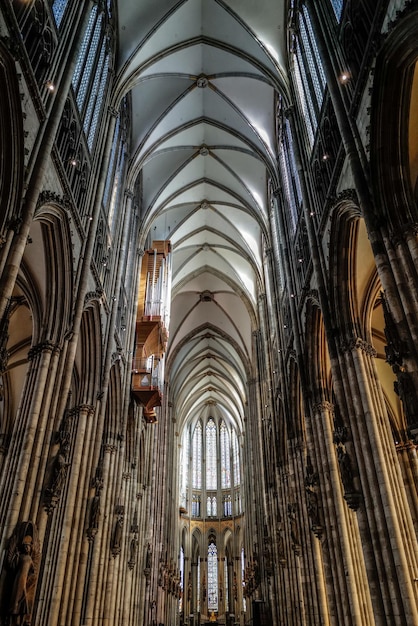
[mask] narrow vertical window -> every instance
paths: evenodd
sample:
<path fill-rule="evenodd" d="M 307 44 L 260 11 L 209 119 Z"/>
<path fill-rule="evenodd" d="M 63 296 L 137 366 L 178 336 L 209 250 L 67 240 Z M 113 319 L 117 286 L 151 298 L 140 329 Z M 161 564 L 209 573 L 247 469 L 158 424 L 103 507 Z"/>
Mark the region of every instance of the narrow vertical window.
<path fill-rule="evenodd" d="M 241 553 L 241 572 L 242 586 L 244 589 L 245 585 L 245 557 L 244 548 L 242 548 Z M 246 612 L 246 601 L 244 593 L 243 594 L 243 599 L 242 597 L 243 603 L 243 611 Z"/>
<path fill-rule="evenodd" d="M 179 613 L 181 613 L 182 609 L 182 603 L 184 588 L 184 567 L 185 559 L 184 550 L 183 546 L 181 546 L 180 551 L 179 565 L 180 577 L 180 586 L 181 592 L 179 595 Z"/>
<path fill-rule="evenodd" d="M 229 590 L 228 569 L 228 558 L 226 557 L 224 561 L 224 570 L 225 590 L 225 608 L 226 612 L 229 612 Z"/>
<path fill-rule="evenodd" d="M 83 128 L 89 149 L 92 150 L 98 124 L 102 110 L 109 72 L 111 41 L 108 29 L 105 27 L 111 14 L 107 12 L 107 7 L 96 5 L 92 8 L 72 79 L 72 85 L 76 99 L 78 109 L 83 119 Z"/>
<path fill-rule="evenodd" d="M 213 489 L 217 489 L 217 455 L 216 451 L 217 447 L 216 443 L 216 426 L 214 421 L 211 417 L 208 421 L 206 428 L 206 488 L 210 490 Z"/>
<path fill-rule="evenodd" d="M 240 476 L 240 466 L 239 449 L 238 438 L 236 432 L 232 430 L 232 438 L 233 460 L 234 487 L 239 486 L 241 481 Z"/>
<path fill-rule="evenodd" d="M 332 6 L 336 19 L 338 23 L 341 21 L 341 17 L 343 9 L 344 0 L 331 0 Z"/>
<path fill-rule="evenodd" d="M 181 495 L 181 506 L 185 509 L 187 509 L 187 499 L 188 485 L 189 465 L 190 443 L 189 444 L 190 431 L 187 429 L 184 434 L 183 440 L 182 457 L 181 468 L 182 466 L 181 477 L 181 487 L 180 491 Z"/>
<path fill-rule="evenodd" d="M 52 7 L 53 16 L 57 26 L 59 28 L 61 24 L 65 11 L 68 1 L 69 0 L 54 0 Z"/>
<path fill-rule="evenodd" d="M 326 84 L 325 75 L 313 31 L 308 10 L 305 5 L 303 8 L 303 19 L 300 20 L 300 32 L 308 66 L 313 85 L 318 107 L 320 109 L 323 100 L 323 96 Z"/>
<path fill-rule="evenodd" d="M 202 474 L 201 470 L 202 458 L 202 425 L 200 421 L 199 421 L 196 426 L 194 431 L 192 444 L 193 458 L 193 474 L 192 485 L 194 489 L 202 489 Z"/>
<path fill-rule="evenodd" d="M 295 40 L 294 50 L 295 54 L 294 65 L 294 78 L 301 112 L 305 120 L 307 132 L 311 147 L 313 147 L 314 137 L 318 124 L 326 84 L 325 75 L 313 30 L 308 9 L 304 5 L 298 17 L 299 35 Z"/>
<path fill-rule="evenodd" d="M 220 436 L 221 458 L 221 485 L 222 489 L 231 487 L 231 478 L 230 455 L 230 451 L 229 434 L 226 427 L 225 422 L 222 420 L 220 427 Z"/>
<path fill-rule="evenodd" d="M 293 141 L 290 124 L 288 119 L 283 119 L 281 127 L 281 138 L 279 158 L 283 183 L 283 189 L 290 220 L 291 232 L 294 233 L 297 227 L 302 200 L 302 196 L 299 177 L 295 162 Z"/>
<path fill-rule="evenodd" d="M 208 545 L 208 611 L 218 611 L 218 569 L 217 548 L 213 542 Z"/>

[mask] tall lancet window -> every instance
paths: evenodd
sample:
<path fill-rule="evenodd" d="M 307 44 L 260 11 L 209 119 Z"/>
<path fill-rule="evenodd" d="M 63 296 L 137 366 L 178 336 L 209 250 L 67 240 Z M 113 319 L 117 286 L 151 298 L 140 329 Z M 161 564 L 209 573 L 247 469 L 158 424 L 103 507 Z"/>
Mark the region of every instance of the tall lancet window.
<path fill-rule="evenodd" d="M 181 487 L 180 491 L 181 495 L 181 499 L 180 506 L 187 510 L 187 497 L 189 481 L 189 467 L 190 445 L 190 440 L 189 431 L 185 431 L 183 439 L 182 456 L 181 463 L 182 467 L 181 478 Z"/>
<path fill-rule="evenodd" d="M 302 6 L 301 10 L 298 14 L 297 30 L 298 34 L 294 42 L 294 76 L 301 113 L 304 117 L 309 141 L 312 148 L 314 141 L 314 136 L 317 128 L 326 85 L 326 81 L 321 59 L 311 23 L 309 12 L 306 6 Z"/>
<path fill-rule="evenodd" d="M 83 120 L 83 128 L 89 149 L 92 149 L 104 101 L 110 66 L 111 37 L 108 25 L 110 18 L 109 5 L 96 5 L 92 8 L 72 79 L 72 85 L 76 99 L 78 109 Z"/>
<path fill-rule="evenodd" d="M 193 517 L 211 518 L 215 517 L 224 518 L 242 514 L 241 491 L 240 449 L 236 427 L 232 421 L 226 416 L 209 416 L 205 419 L 200 418 L 188 424 L 182 436 L 182 446 L 180 455 L 179 506 L 184 514 L 189 513 Z"/>
<path fill-rule="evenodd" d="M 217 548 L 213 541 L 208 545 L 208 558 L 207 562 L 208 566 L 208 611 L 218 611 L 218 567 Z"/>
<path fill-rule="evenodd" d="M 59 28 L 68 2 L 68 0 L 54 0 L 54 1 L 52 5 L 52 10 L 57 27 Z"/>
<path fill-rule="evenodd" d="M 335 15 L 337 22 L 340 22 L 343 9 L 344 0 L 330 0 L 332 1 L 332 5 Z"/>
<path fill-rule="evenodd" d="M 239 449 L 238 438 L 236 432 L 232 430 L 232 444 L 233 464 L 234 486 L 236 487 L 240 485 L 241 480 L 240 475 L 240 466 Z"/>
<path fill-rule="evenodd" d="M 229 434 L 226 427 L 225 422 L 222 420 L 220 428 L 221 459 L 221 485 L 222 489 L 229 488 L 231 487 L 231 474 L 230 451 Z"/>
<path fill-rule="evenodd" d="M 217 490 L 217 474 L 216 431 L 216 426 L 214 421 L 211 417 L 208 421 L 206 428 L 206 488 L 209 490 Z"/>
<path fill-rule="evenodd" d="M 193 476 L 192 483 L 193 489 L 202 489 L 202 425 L 200 420 L 196 425 L 193 436 L 192 449 L 193 447 Z"/>

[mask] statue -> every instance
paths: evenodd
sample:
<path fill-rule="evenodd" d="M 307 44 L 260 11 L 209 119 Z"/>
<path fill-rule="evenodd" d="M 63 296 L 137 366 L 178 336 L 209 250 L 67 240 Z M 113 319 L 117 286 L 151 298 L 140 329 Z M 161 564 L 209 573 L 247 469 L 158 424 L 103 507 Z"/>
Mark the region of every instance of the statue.
<path fill-rule="evenodd" d="M 351 460 L 347 452 L 343 446 L 338 446 L 337 451 L 338 463 L 339 463 L 341 478 L 345 491 L 349 492 L 354 491 L 353 480 L 353 474 L 351 464 Z"/>
<path fill-rule="evenodd" d="M 152 553 L 152 549 L 150 543 L 148 543 L 146 557 L 146 561 L 145 568 L 149 570 L 151 569 Z"/>
<path fill-rule="evenodd" d="M 68 468 L 70 464 L 67 460 L 68 448 L 68 444 L 60 448 L 57 455 L 55 459 L 53 470 L 53 475 L 51 485 L 48 490 L 48 494 L 54 497 L 58 498 L 61 494 L 62 489 L 64 485 L 67 473 Z"/>
<path fill-rule="evenodd" d="M 36 585 L 38 573 L 40 556 L 40 550 L 38 536 L 36 527 L 33 522 L 28 521 L 20 524 L 11 537 L 7 554 L 7 565 L 13 577 L 10 596 L 8 613 L 10 617 L 10 626 L 30 626 Z"/>
<path fill-rule="evenodd" d="M 118 511 L 118 515 L 113 534 L 112 542 L 111 547 L 111 551 L 114 558 L 121 553 L 122 545 L 122 537 L 123 531 L 124 517 L 121 511 Z"/>

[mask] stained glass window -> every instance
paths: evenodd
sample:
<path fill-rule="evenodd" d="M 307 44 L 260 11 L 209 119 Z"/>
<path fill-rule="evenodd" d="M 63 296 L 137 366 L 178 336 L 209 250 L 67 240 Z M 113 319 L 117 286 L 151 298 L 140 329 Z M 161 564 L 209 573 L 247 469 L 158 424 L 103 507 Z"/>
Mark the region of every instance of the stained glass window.
<path fill-rule="evenodd" d="M 232 516 L 232 499 L 230 494 L 223 496 L 223 501 L 224 517 Z"/>
<path fill-rule="evenodd" d="M 184 587 L 184 565 L 185 561 L 184 556 L 184 551 L 183 546 L 181 546 L 180 551 L 179 565 L 180 577 L 180 583 L 181 593 L 179 599 L 179 613 L 181 613 L 182 609 L 182 603 Z"/>
<path fill-rule="evenodd" d="M 245 581 L 244 583 L 245 575 L 245 557 L 244 548 L 242 548 L 241 553 L 241 569 L 242 583 L 242 587 L 245 587 Z M 246 612 L 246 600 L 244 594 L 243 595 L 243 611 Z"/>
<path fill-rule="evenodd" d="M 222 420 L 220 427 L 220 435 L 221 457 L 221 485 L 222 489 L 231 487 L 231 483 L 230 450 L 229 435 L 224 421 Z"/>
<path fill-rule="evenodd" d="M 200 517 L 200 508 L 201 500 L 199 495 L 195 494 L 193 494 L 192 499 L 192 517 Z"/>
<path fill-rule="evenodd" d="M 313 32 L 308 9 L 303 5 L 303 18 L 300 22 L 300 32 L 309 69 L 310 75 L 312 80 L 319 110 L 323 100 L 323 95 L 326 83 L 325 75 L 315 38 Z"/>
<path fill-rule="evenodd" d="M 238 486 L 241 482 L 240 477 L 240 466 L 239 451 L 238 438 L 236 433 L 233 429 L 232 434 L 232 444 L 233 464 L 234 486 Z"/>
<path fill-rule="evenodd" d="M 110 35 L 105 27 L 105 15 L 106 7 L 100 8 L 96 5 L 92 8 L 72 79 L 72 85 L 76 98 L 77 106 L 83 118 L 83 128 L 89 149 L 92 149 L 103 105 L 109 72 Z"/>
<path fill-rule="evenodd" d="M 200 560 L 198 557 L 197 570 L 197 589 L 200 590 Z M 200 606 L 201 608 L 200 601 L 200 593 L 198 593 L 197 596 L 197 609 L 199 613 L 200 611 Z"/>
<path fill-rule="evenodd" d="M 229 559 L 225 558 L 224 563 L 224 570 L 225 590 L 225 609 L 227 613 L 229 610 L 229 594 L 228 590 L 229 590 L 228 569 L 228 560 Z"/>
<path fill-rule="evenodd" d="M 344 0 L 331 0 L 333 9 L 334 11 L 337 22 L 340 22 L 343 9 Z"/>
<path fill-rule="evenodd" d="M 210 517 L 216 517 L 217 515 L 217 500 L 216 496 L 212 495 L 208 495 L 207 498 L 207 516 Z"/>
<path fill-rule="evenodd" d="M 216 433 L 216 426 L 214 421 L 211 417 L 208 421 L 206 428 L 206 489 L 217 489 L 217 466 Z"/>
<path fill-rule="evenodd" d="M 306 78 L 305 74 L 299 46 L 298 47 L 297 56 L 294 66 L 296 88 L 301 109 L 301 112 L 305 121 L 310 146 L 312 147 L 314 142 L 314 129 L 311 117 L 311 109 L 308 103 L 307 95 L 304 88 L 304 79 L 306 85 Z M 302 76 L 301 71 L 303 71 L 304 76 Z"/>
<path fill-rule="evenodd" d="M 76 99 L 79 110 L 82 109 L 87 93 L 93 69 L 93 66 L 99 46 L 101 35 L 101 24 L 103 17 L 100 13 L 96 20 L 97 6 L 93 6 L 87 29 L 82 45 L 73 78 L 73 86 L 76 92 Z"/>
<path fill-rule="evenodd" d="M 104 69 L 106 54 L 106 45 L 104 41 L 101 47 L 100 54 L 95 74 L 86 111 L 84 115 L 83 127 L 85 133 L 88 137 L 92 118 L 93 117 L 93 113 L 96 107 L 96 102 L 101 82 L 102 74 Z"/>
<path fill-rule="evenodd" d="M 295 50 L 296 56 L 294 66 L 295 80 L 301 111 L 305 119 L 309 140 L 312 147 L 314 139 L 314 134 L 316 130 L 326 84 L 324 71 L 312 27 L 308 9 L 303 5 L 302 10 L 299 14 L 299 31 L 300 35 L 299 39 L 295 41 Z"/>
<path fill-rule="evenodd" d="M 114 179 L 115 173 L 116 157 L 119 145 L 121 125 L 120 116 L 117 117 L 116 123 L 110 156 L 108 170 L 103 197 L 103 204 L 106 208 L 108 202 L 111 185 Z"/>
<path fill-rule="evenodd" d="M 229 517 L 241 511 L 241 506 L 236 506 L 237 488 L 241 483 L 240 468 L 240 451 L 238 437 L 234 428 L 228 428 L 228 422 L 221 418 L 218 425 L 216 418 L 211 417 L 205 422 L 199 420 L 192 426 L 186 429 L 183 440 L 180 464 L 182 474 L 179 485 L 180 501 L 180 506 L 188 510 L 191 502 L 191 516 L 196 517 Z"/>
<path fill-rule="evenodd" d="M 181 466 L 182 464 L 181 481 L 181 486 L 180 490 L 181 496 L 181 506 L 187 509 L 187 500 L 188 482 L 189 462 L 190 446 L 189 431 L 187 430 L 184 435 L 183 440 L 182 455 Z"/>
<path fill-rule="evenodd" d="M 208 611 L 218 611 L 218 570 L 217 547 L 213 542 L 208 545 L 208 563 L 207 561 L 208 569 Z"/>
<path fill-rule="evenodd" d="M 280 158 L 280 162 L 283 181 L 283 189 L 290 216 L 290 221 L 292 232 L 295 232 L 299 217 L 299 213 L 302 201 L 302 196 L 299 178 L 295 162 L 293 142 L 290 124 L 288 119 L 285 119 L 283 123 L 281 142 Z"/>
<path fill-rule="evenodd" d="M 193 464 L 193 468 L 192 487 L 195 489 L 201 489 L 202 487 L 202 425 L 200 421 L 199 421 L 196 426 L 194 431 L 192 444 Z"/>
<path fill-rule="evenodd" d="M 58 28 L 59 28 L 68 2 L 68 0 L 54 0 L 53 4 L 52 5 L 52 10 L 55 21 Z"/>

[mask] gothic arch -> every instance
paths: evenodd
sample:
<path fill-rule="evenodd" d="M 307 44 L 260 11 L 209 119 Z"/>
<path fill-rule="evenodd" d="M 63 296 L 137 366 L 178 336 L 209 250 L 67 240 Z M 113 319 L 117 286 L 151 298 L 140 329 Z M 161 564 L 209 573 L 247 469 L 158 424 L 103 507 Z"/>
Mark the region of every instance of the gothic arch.
<path fill-rule="evenodd" d="M 123 425 L 119 423 L 120 406 L 122 406 L 121 389 L 121 378 L 120 374 L 119 361 L 115 361 L 110 371 L 108 386 L 108 393 L 105 412 L 105 421 L 103 437 L 104 442 L 108 442 L 116 437 L 117 433 L 122 433 L 124 430 Z M 131 464 L 135 451 L 134 442 L 128 436 L 128 431 L 127 436 L 125 462 Z"/>
<path fill-rule="evenodd" d="M 38 275 L 40 282 L 41 295 L 45 313 L 42 320 L 43 333 L 48 340 L 58 343 L 62 343 L 70 325 L 70 319 L 72 307 L 73 281 L 73 251 L 68 216 L 64 208 L 56 204 L 39 207 L 31 231 L 31 238 L 39 238 L 39 246 L 35 247 L 38 258 L 36 261 L 30 243 L 27 247 L 25 258 L 29 266 L 35 263 L 41 264 L 40 256 L 42 256 L 42 266 Z M 42 249 L 43 255 L 39 255 Z"/>
<path fill-rule="evenodd" d="M 375 211 L 393 228 L 410 223 L 415 223 L 418 218 L 416 188 L 418 169 L 418 132 L 416 128 L 416 120 L 418 112 L 418 98 L 412 95 L 417 92 L 418 28 L 418 9 L 407 9 L 399 18 L 388 35 L 376 60 L 371 110 L 370 157 L 372 180 L 378 201 Z M 412 164 L 408 148 L 413 143 L 414 157 L 413 173 L 411 169 Z"/>
<path fill-rule="evenodd" d="M 96 395 L 101 391 L 101 383 L 100 379 L 101 371 L 101 345 L 100 336 L 97 331 L 101 328 L 99 304 L 97 301 L 92 301 L 84 312 L 81 323 L 80 336 L 78 344 L 75 365 L 79 372 L 80 387 L 78 393 L 77 404 L 82 404 L 95 405 Z"/>
<path fill-rule="evenodd" d="M 306 335 L 308 339 L 306 344 L 307 360 L 308 366 L 306 374 L 307 375 L 309 388 L 312 398 L 312 404 L 318 404 L 325 400 L 329 400 L 328 393 L 328 384 L 330 365 L 321 312 L 315 299 L 309 299 L 307 304 L 306 317 Z"/>
<path fill-rule="evenodd" d="M 331 224 L 330 239 L 333 243 L 332 251 L 329 262 L 332 272 L 330 276 L 330 288 L 329 295 L 331 312 L 335 326 L 340 332 L 341 337 L 347 340 L 351 340 L 352 336 L 362 336 L 360 319 L 359 303 L 361 287 L 358 280 L 358 255 L 367 238 L 361 237 L 360 234 L 364 234 L 366 230 L 359 231 L 358 208 L 350 201 L 344 201 L 336 206 L 333 211 Z M 372 261 L 371 250 L 369 245 L 369 265 Z M 361 270 L 365 266 L 363 262 Z"/>
<path fill-rule="evenodd" d="M 10 222 L 17 219 L 19 213 L 22 190 L 24 166 L 24 150 L 23 129 L 21 109 L 21 101 L 19 93 L 19 86 L 15 68 L 15 63 L 2 41 L 0 41 L 0 83 L 3 87 L 0 91 L 0 217 L 0 237 L 5 238 L 7 228 Z"/>

